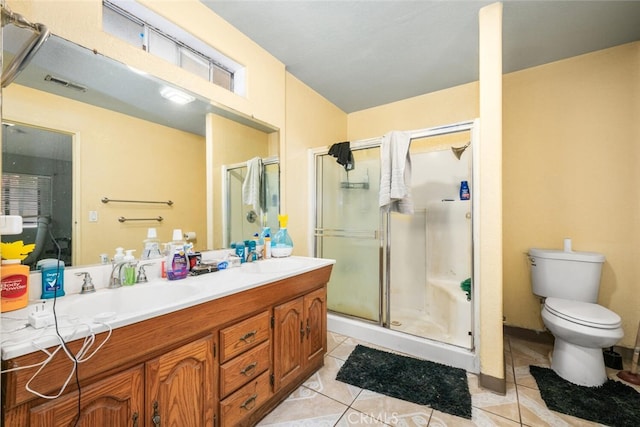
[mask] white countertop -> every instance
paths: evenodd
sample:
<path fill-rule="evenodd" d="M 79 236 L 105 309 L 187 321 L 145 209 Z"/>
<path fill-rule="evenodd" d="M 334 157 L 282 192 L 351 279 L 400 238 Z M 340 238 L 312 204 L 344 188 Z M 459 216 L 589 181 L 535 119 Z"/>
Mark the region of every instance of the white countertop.
<path fill-rule="evenodd" d="M 149 282 L 115 289 L 100 288 L 94 293 L 81 295 L 77 293 L 66 295 L 57 299 L 55 305 L 59 331 L 66 342 L 84 338 L 92 335 L 132 324 L 257 287 L 334 264 L 336 260 L 292 256 L 285 258 L 274 258 L 246 264 L 238 268 L 232 268 L 174 281 L 163 279 L 154 279 Z M 37 310 L 53 310 L 54 299 L 31 301 L 26 308 L 5 313 L 1 317 L 1 354 L 3 361 L 60 344 L 54 326 L 38 329 L 31 327 L 28 321 L 29 314 Z"/>

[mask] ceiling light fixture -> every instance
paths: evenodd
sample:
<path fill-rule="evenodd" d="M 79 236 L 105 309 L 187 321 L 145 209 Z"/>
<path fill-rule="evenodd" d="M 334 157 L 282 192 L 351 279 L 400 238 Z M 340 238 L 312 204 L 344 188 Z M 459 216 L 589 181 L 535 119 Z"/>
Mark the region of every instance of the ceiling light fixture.
<path fill-rule="evenodd" d="M 184 105 L 194 101 L 195 97 L 183 92 L 173 88 L 166 87 L 160 91 L 161 96 L 171 101 L 181 105 Z"/>

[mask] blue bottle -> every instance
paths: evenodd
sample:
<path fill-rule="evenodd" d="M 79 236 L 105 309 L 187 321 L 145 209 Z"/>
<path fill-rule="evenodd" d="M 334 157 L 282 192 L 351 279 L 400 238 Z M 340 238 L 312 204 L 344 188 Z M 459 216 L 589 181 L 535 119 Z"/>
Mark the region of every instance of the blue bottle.
<path fill-rule="evenodd" d="M 44 259 L 37 262 L 36 269 L 41 271 L 42 277 L 42 292 L 41 299 L 48 299 L 56 297 L 61 297 L 65 295 L 64 286 L 64 269 L 65 265 L 63 261 L 59 261 L 56 259 Z"/>
<path fill-rule="evenodd" d="M 470 200 L 470 192 L 468 184 L 468 181 L 464 180 L 465 181 L 461 181 L 460 190 L 460 200 Z"/>

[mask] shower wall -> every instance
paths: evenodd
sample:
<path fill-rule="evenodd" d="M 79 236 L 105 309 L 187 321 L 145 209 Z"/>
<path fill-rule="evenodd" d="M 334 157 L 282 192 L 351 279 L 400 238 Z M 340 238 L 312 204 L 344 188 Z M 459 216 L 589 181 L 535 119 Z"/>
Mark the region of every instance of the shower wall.
<path fill-rule="evenodd" d="M 328 288 L 327 308 L 332 312 L 374 322 L 388 329 L 468 349 L 472 349 L 472 306 L 460 284 L 472 275 L 472 255 L 471 200 L 460 201 L 460 181 L 468 181 L 472 192 L 472 147 L 466 149 L 458 158 L 451 149 L 465 146 L 470 140 L 470 131 L 459 131 L 454 133 L 411 140 L 410 150 L 412 175 L 411 188 L 415 214 L 382 213 L 378 206 L 380 171 L 379 146 L 372 142 L 367 146 L 352 147 L 356 168 L 348 173 L 329 155 L 316 155 L 316 256 L 337 259 Z"/>
<path fill-rule="evenodd" d="M 469 140 L 462 138 L 460 142 L 445 146 L 433 146 L 434 141 L 412 141 L 411 150 L 412 172 L 412 191 L 415 213 L 411 216 L 392 213 L 390 223 L 390 300 L 390 328 L 448 343 L 470 348 L 471 314 L 471 305 L 460 286 L 462 281 L 471 277 L 472 255 L 471 222 L 471 201 L 459 199 L 460 182 L 466 180 L 471 184 L 471 149 L 466 150 L 458 160 L 451 150 L 451 146 L 461 146 Z"/>

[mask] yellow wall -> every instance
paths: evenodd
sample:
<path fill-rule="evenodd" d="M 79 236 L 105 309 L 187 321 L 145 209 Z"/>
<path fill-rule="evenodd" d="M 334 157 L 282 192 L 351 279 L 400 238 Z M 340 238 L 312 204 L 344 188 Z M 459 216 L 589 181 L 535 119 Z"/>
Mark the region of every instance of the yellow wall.
<path fill-rule="evenodd" d="M 640 41 L 509 74 L 504 76 L 504 158 L 503 162 L 504 210 L 504 312 L 507 324 L 532 329 L 542 330 L 539 301 L 531 292 L 528 265 L 525 253 L 531 247 L 560 249 L 564 237 L 572 237 L 574 250 L 602 252 L 606 257 L 598 302 L 622 316 L 625 335 L 620 345 L 633 347 L 640 314 L 640 262 L 640 246 L 638 239 L 640 228 L 640 126 Z"/>
<path fill-rule="evenodd" d="M 412 130 L 426 128 L 475 119 L 479 114 L 479 84 L 475 82 L 431 93 L 376 107 L 352 113 L 348 115 L 348 138 L 352 141 L 381 136 L 392 130 Z"/>
<path fill-rule="evenodd" d="M 99 254 L 106 253 L 112 256 L 116 247 L 136 250 L 134 255 L 139 256 L 148 227 L 156 227 L 160 241 L 170 241 L 173 228 L 180 228 L 184 231 L 194 231 L 200 236 L 205 236 L 205 214 L 204 193 L 205 165 L 204 161 L 205 143 L 203 137 L 177 130 L 18 85 L 13 84 L 3 89 L 3 119 L 66 132 L 74 135 L 74 196 L 76 209 L 74 213 L 75 235 L 73 243 L 75 265 L 99 263 Z M 132 200 L 172 200 L 174 206 L 141 204 L 101 203 L 103 197 Z M 138 221 L 121 223 L 116 219 L 120 216 L 138 218 L 163 216 L 164 222 Z M 94 223 L 88 222 L 88 211 L 97 211 L 99 220 Z"/>
<path fill-rule="evenodd" d="M 222 219 L 222 203 L 223 187 L 222 166 L 240 163 L 244 163 L 248 160 L 257 156 L 263 158 L 269 157 L 269 135 L 263 132 L 238 123 L 220 116 L 211 115 L 212 125 L 213 153 L 213 209 L 214 213 L 213 224 L 213 249 L 223 248 Z"/>
<path fill-rule="evenodd" d="M 309 148 L 329 146 L 334 143 L 345 140 L 347 125 L 347 115 L 289 73 L 287 73 L 286 84 L 286 117 L 285 146 L 281 146 L 281 185 L 282 199 L 281 212 L 289 215 L 288 230 L 294 243 L 294 255 L 312 255 L 308 248 L 312 238 L 310 231 L 309 217 L 310 201 L 314 195 L 309 193 Z"/>
<path fill-rule="evenodd" d="M 201 95 L 217 103 L 280 128 L 284 128 L 285 70 L 284 65 L 197 0 L 164 1 L 138 0 L 147 8 L 181 26 L 198 38 L 247 68 L 247 97 L 239 96 L 206 81 L 184 70 L 102 31 L 102 2 L 91 0 L 36 0 L 26 1 L 9 0 L 5 2 L 12 11 L 23 14 L 29 21 L 45 23 L 52 33 L 91 49 L 95 49 L 102 54 Z"/>

